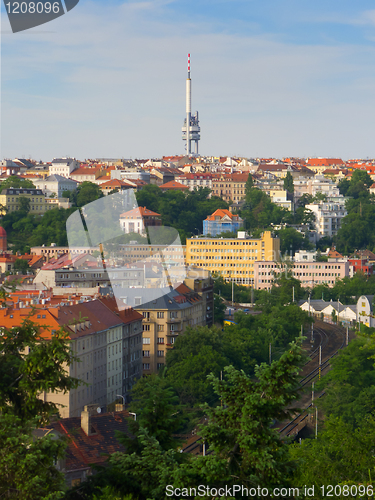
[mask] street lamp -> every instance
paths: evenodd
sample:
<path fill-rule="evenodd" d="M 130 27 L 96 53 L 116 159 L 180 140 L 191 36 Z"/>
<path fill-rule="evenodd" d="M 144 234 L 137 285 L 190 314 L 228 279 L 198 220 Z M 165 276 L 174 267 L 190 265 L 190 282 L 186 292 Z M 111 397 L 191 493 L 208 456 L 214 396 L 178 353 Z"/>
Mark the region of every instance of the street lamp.
<path fill-rule="evenodd" d="M 125 407 L 125 400 L 124 396 L 120 395 L 117 394 L 116 397 L 119 397 L 123 399 L 123 404 Z"/>
<path fill-rule="evenodd" d="M 134 416 L 134 421 L 136 421 L 136 417 L 137 417 L 136 413 L 130 412 L 129 413 L 129 414 Z"/>

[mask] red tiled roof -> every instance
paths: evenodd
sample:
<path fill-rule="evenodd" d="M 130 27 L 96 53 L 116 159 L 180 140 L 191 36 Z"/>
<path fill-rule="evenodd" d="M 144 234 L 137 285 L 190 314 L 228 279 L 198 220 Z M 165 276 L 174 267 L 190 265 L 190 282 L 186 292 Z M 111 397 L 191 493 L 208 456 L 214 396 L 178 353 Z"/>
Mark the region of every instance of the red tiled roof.
<path fill-rule="evenodd" d="M 161 215 L 150 210 L 145 207 L 139 207 L 131 210 L 127 212 L 122 213 L 119 218 L 126 218 L 124 217 L 131 218 L 135 218 L 141 216 L 141 217 L 148 216 L 159 216 Z"/>
<path fill-rule="evenodd" d="M 343 159 L 335 158 L 309 158 L 306 163 L 310 166 L 325 166 L 338 165 L 342 165 L 345 163 L 341 160 Z"/>
<path fill-rule="evenodd" d="M 215 217 L 218 216 L 221 218 L 227 216 L 232 220 L 234 216 L 229 210 L 225 209 L 217 209 L 214 213 L 207 217 L 206 220 L 215 220 Z"/>
<path fill-rule="evenodd" d="M 190 189 L 188 187 L 178 182 L 174 181 L 170 181 L 160 186 L 160 189 L 165 189 L 186 190 Z"/>
<path fill-rule="evenodd" d="M 91 464 L 101 464 L 107 461 L 108 455 L 118 451 L 125 451 L 124 447 L 119 443 L 116 434 L 116 430 L 130 435 L 127 422 L 125 417 L 129 416 L 129 412 L 125 410 L 113 413 L 107 413 L 91 415 L 91 425 L 96 431 L 94 435 L 87 436 L 81 427 L 81 417 L 75 417 L 63 419 L 48 426 L 47 429 L 53 429 L 59 433 L 68 437 L 68 446 L 66 456 L 66 470 L 71 471 L 84 468 L 89 468 Z"/>

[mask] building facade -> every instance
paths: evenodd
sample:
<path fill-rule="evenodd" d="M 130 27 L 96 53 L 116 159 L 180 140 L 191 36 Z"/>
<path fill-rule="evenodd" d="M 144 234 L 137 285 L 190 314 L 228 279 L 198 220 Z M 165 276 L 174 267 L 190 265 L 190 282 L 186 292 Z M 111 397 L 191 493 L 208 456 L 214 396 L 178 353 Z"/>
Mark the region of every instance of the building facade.
<path fill-rule="evenodd" d="M 216 273 L 222 275 L 224 279 L 234 281 L 239 284 L 254 286 L 255 282 L 254 267 L 256 261 L 279 260 L 280 254 L 280 240 L 269 231 L 265 231 L 260 238 L 251 238 L 246 236 L 245 232 L 239 232 L 237 238 L 215 238 L 201 237 L 191 238 L 186 240 L 186 263 L 192 266 L 209 270 L 212 273 Z"/>
<path fill-rule="evenodd" d="M 342 220 L 347 214 L 344 202 L 344 198 L 342 201 L 333 203 L 327 202 L 315 203 L 306 205 L 306 209 L 310 210 L 314 213 L 315 217 L 314 225 L 319 239 L 322 237 L 328 237 L 330 238 L 336 235 Z"/>
<path fill-rule="evenodd" d="M 0 195 L 0 204 L 6 208 L 7 213 L 20 210 L 22 206 L 21 198 L 29 200 L 29 213 L 37 215 L 39 214 L 43 214 L 52 207 L 46 201 L 43 191 L 39 189 L 29 188 L 9 188 L 2 191 Z"/>
<path fill-rule="evenodd" d="M 145 229 L 150 226 L 157 227 L 162 226 L 161 215 L 150 210 L 145 207 L 139 207 L 132 210 L 125 212 L 120 215 L 120 223 L 122 230 L 126 233 L 134 233 L 145 234 Z"/>
<path fill-rule="evenodd" d="M 226 232 L 235 232 L 235 233 L 243 227 L 243 220 L 237 215 L 232 214 L 229 210 L 223 209 L 218 209 L 211 215 L 206 218 L 203 222 L 203 233 L 205 236 L 210 235 L 215 237 L 221 233 Z"/>
<path fill-rule="evenodd" d="M 299 280 L 303 287 L 313 288 L 316 285 L 325 284 L 332 288 L 337 279 L 342 279 L 349 275 L 349 262 L 317 262 L 313 261 L 307 262 L 295 262 L 288 265 L 279 262 L 270 261 L 268 262 L 255 262 L 254 266 L 255 288 L 260 289 L 268 289 L 272 288 L 273 282 L 280 274 L 284 273 L 288 274 L 288 271 L 291 271 L 292 276 Z"/>

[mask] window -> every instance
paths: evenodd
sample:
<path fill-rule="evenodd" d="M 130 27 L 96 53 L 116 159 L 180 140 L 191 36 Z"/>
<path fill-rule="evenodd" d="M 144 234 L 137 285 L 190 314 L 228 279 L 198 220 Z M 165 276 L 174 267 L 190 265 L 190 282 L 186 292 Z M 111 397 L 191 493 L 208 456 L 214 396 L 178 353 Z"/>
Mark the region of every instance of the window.
<path fill-rule="evenodd" d="M 162 337 L 158 337 L 157 339 L 157 343 L 160 344 L 164 344 L 164 338 Z"/>
<path fill-rule="evenodd" d="M 170 311 L 170 317 L 171 319 L 176 318 L 177 318 L 177 312 L 172 311 L 171 313 Z"/>
<path fill-rule="evenodd" d="M 142 352 L 142 356 L 145 357 L 150 357 L 150 352 L 149 350 L 145 350 L 143 351 Z"/>
<path fill-rule="evenodd" d="M 163 367 L 164 365 L 164 363 L 157 363 L 157 369 L 159 369 Z"/>
<path fill-rule="evenodd" d="M 143 332 L 144 331 L 150 331 L 150 325 L 148 324 L 146 325 L 142 325 Z"/>
<path fill-rule="evenodd" d="M 164 325 L 158 325 L 158 331 L 160 332 L 164 331 Z"/>
<path fill-rule="evenodd" d="M 161 319 L 164 318 L 164 312 L 157 312 L 157 318 Z"/>
<path fill-rule="evenodd" d="M 143 370 L 149 370 L 150 368 L 150 363 L 143 363 Z"/>
<path fill-rule="evenodd" d="M 162 350 L 158 350 L 157 352 L 157 356 L 160 357 L 164 357 L 164 351 Z"/>
<path fill-rule="evenodd" d="M 142 341 L 143 339 L 143 344 L 150 344 L 150 338 L 143 338 Z"/>
<path fill-rule="evenodd" d="M 143 317 L 149 319 L 150 319 L 150 312 L 143 312 Z"/>

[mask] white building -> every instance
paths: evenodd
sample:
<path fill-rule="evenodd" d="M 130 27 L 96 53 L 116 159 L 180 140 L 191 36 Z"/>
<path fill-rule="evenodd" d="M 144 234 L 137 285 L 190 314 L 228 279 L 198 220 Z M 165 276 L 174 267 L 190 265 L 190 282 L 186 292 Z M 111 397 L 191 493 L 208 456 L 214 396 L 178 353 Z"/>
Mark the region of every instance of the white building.
<path fill-rule="evenodd" d="M 374 299 L 374 295 L 363 295 L 358 298 L 357 304 L 357 321 L 364 324 L 369 327 L 375 327 L 374 308 L 373 303 Z"/>
<path fill-rule="evenodd" d="M 335 198 L 341 196 L 337 185 L 331 178 L 327 178 L 322 175 L 317 174 L 314 178 L 302 177 L 294 180 L 294 196 L 296 201 L 304 194 L 309 194 L 315 196 L 320 193 L 330 198 L 334 197 Z"/>
<path fill-rule="evenodd" d="M 52 160 L 49 172 L 51 176 L 52 175 L 57 174 L 64 177 L 68 178 L 73 171 L 79 167 L 79 164 L 77 160 L 72 158 L 56 158 Z"/>
<path fill-rule="evenodd" d="M 315 220 L 314 225 L 319 239 L 326 236 L 331 238 L 332 236 L 336 235 L 342 220 L 347 214 L 344 203 L 344 197 L 343 201 L 334 203 L 330 202 L 323 202 L 310 204 L 306 205 L 306 208 L 312 211 L 315 215 Z"/>
<path fill-rule="evenodd" d="M 42 190 L 46 196 L 51 197 L 52 194 L 55 194 L 57 198 L 62 198 L 64 191 L 72 191 L 76 189 L 79 183 L 61 175 L 55 174 L 49 176 L 44 179 L 38 179 L 33 181 L 33 184 L 38 188 Z"/>

